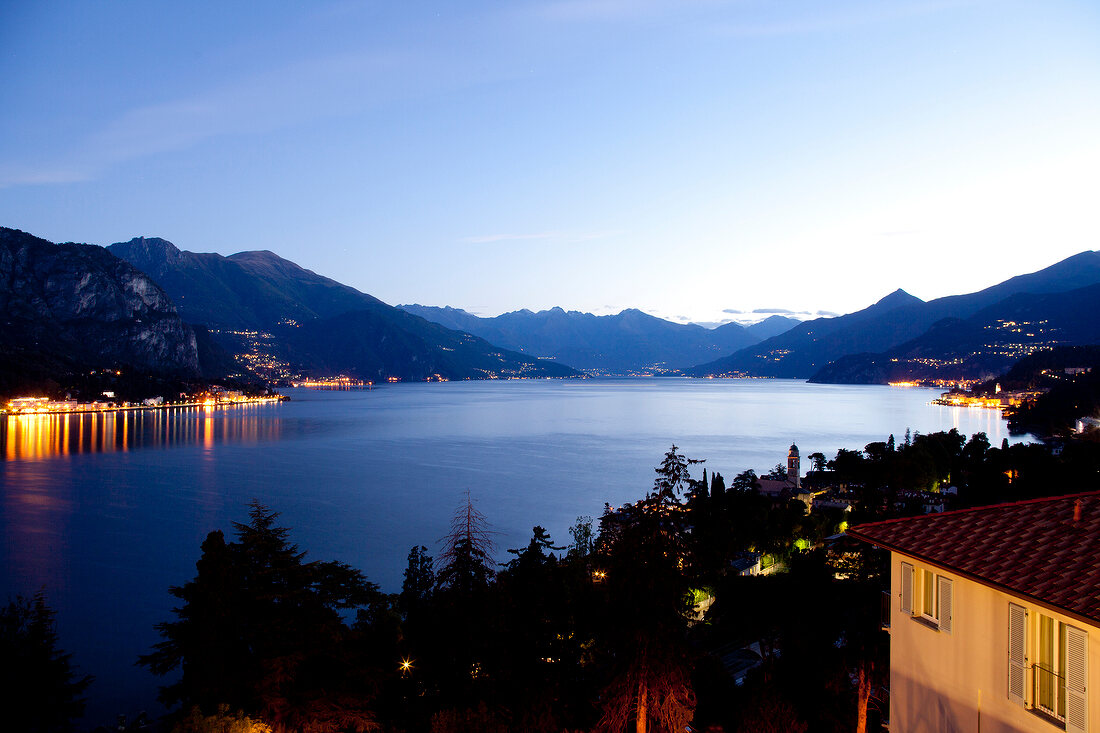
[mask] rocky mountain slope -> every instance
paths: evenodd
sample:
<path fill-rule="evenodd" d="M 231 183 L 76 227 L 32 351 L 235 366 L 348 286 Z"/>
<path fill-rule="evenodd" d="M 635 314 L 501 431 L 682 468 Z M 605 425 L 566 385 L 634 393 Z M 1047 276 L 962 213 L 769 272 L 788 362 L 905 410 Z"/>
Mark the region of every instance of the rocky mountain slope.
<path fill-rule="evenodd" d="M 86 380 L 90 371 L 124 371 L 127 382 L 137 379 L 167 379 L 173 382 L 199 377 L 203 356 L 211 352 L 200 348 L 193 330 L 182 321 L 167 296 L 148 276 L 97 246 L 78 244 L 55 244 L 18 230 L 0 227 L 0 394 L 13 397 L 23 393 L 52 394 Z"/>
<path fill-rule="evenodd" d="M 107 250 L 149 273 L 164 288 L 187 321 L 208 327 L 215 339 L 235 353 L 262 348 L 261 360 L 278 361 L 307 376 L 329 376 L 340 373 L 374 381 L 392 378 L 418 380 L 439 377 L 449 379 L 574 376 L 578 373 L 570 367 L 503 349 L 479 338 L 440 326 L 386 304 L 376 298 L 301 267 L 269 251 L 245 251 L 228 257 L 183 251 L 161 238 L 139 238 L 111 245 Z M 262 341 L 242 341 L 244 331 L 263 331 Z"/>
<path fill-rule="evenodd" d="M 199 354 L 194 333 L 180 318 L 167 295 L 150 277 L 98 246 L 79 244 L 55 244 L 21 231 L 0 227 L 0 346 L 8 369 L 37 364 L 49 371 L 122 366 L 192 377 L 199 374 Z"/>
<path fill-rule="evenodd" d="M 111 245 L 107 249 L 113 254 L 147 273 L 169 293 L 185 320 L 218 328 L 266 328 L 288 320 L 303 321 L 334 316 L 349 311 L 386 306 L 377 299 L 305 269 L 268 251 L 243 252 L 227 257 L 214 253 L 198 253 L 183 251 L 164 239 L 143 237 Z"/>

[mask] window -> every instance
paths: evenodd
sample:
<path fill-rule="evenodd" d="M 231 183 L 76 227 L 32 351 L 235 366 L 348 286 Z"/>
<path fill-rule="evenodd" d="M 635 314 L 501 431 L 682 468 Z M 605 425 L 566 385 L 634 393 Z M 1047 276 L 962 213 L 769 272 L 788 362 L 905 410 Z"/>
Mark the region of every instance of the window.
<path fill-rule="evenodd" d="M 1038 658 L 1035 668 L 1036 701 L 1035 707 L 1061 720 L 1065 719 L 1066 705 L 1066 696 L 1065 677 L 1066 671 L 1064 650 L 1066 637 L 1066 627 L 1051 617 L 1039 614 Z"/>
<path fill-rule="evenodd" d="M 1087 632 L 1040 613 L 1035 614 L 1038 622 L 1028 623 L 1029 613 L 1024 607 L 1010 603 L 1008 630 L 1008 696 L 1013 703 L 1030 708 L 1064 724 L 1068 733 L 1084 733 L 1087 729 Z M 1027 672 L 1030 672 L 1030 689 L 1025 690 Z M 1031 649 L 1034 656 L 1030 659 L 1028 654 Z"/>
<path fill-rule="evenodd" d="M 914 568 L 911 564 L 903 562 L 900 566 L 901 574 L 900 609 L 902 613 L 912 615 L 913 607 Z"/>
<path fill-rule="evenodd" d="M 922 568 L 918 569 L 909 563 L 901 562 L 901 611 L 945 633 L 951 633 L 953 625 L 953 581 L 949 578 L 936 574 L 932 569 Z"/>
<path fill-rule="evenodd" d="M 922 604 L 920 610 L 922 616 L 928 620 L 935 622 L 938 621 L 938 611 L 935 601 L 935 592 L 936 588 L 935 584 L 934 573 L 928 569 L 921 570 Z"/>

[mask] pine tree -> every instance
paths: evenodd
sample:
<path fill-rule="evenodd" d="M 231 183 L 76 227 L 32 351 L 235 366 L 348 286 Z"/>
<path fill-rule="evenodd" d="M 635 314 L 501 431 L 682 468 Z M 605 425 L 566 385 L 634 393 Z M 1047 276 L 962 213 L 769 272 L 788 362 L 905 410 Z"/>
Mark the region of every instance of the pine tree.
<path fill-rule="evenodd" d="M 449 534 L 442 539 L 443 547 L 440 557 L 441 567 L 437 575 L 437 587 L 467 596 L 483 591 L 487 588 L 493 575 L 493 562 L 491 556 L 493 545 L 485 516 L 475 506 L 467 490 L 465 503 L 454 513 Z"/>
<path fill-rule="evenodd" d="M 185 709 L 195 705 L 208 715 L 225 705 L 271 724 L 274 728 L 307 729 L 318 732 L 344 730 L 364 731 L 376 728 L 374 716 L 367 708 L 371 691 L 358 680 L 359 667 L 350 659 L 352 632 L 345 623 L 341 612 L 367 607 L 379 601 L 378 589 L 358 571 L 340 562 L 306 562 L 306 553 L 289 541 L 289 529 L 275 525 L 279 513 L 253 501 L 248 523 L 234 523 L 238 541 L 227 544 L 222 531 L 212 531 L 204 541 L 195 579 L 169 592 L 183 603 L 174 610 L 177 619 L 156 625 L 163 640 L 138 661 L 159 676 L 181 669 L 179 680 L 160 689 L 165 704 L 183 703 Z"/>
<path fill-rule="evenodd" d="M 517 557 L 504 566 L 511 568 L 518 568 L 524 566 L 541 566 L 557 558 L 552 553 L 566 548 L 554 545 L 547 530 L 541 526 L 536 525 L 532 531 L 532 538 L 526 548 L 514 548 L 507 551 L 512 554 Z"/>
<path fill-rule="evenodd" d="M 720 501 L 724 496 L 726 488 L 724 479 L 720 473 L 716 472 L 712 475 L 710 495 Z"/>
<path fill-rule="evenodd" d="M 586 561 L 594 550 L 595 541 L 591 516 L 578 516 L 575 524 L 569 531 L 574 543 L 568 548 L 568 557 L 573 560 Z"/>
<path fill-rule="evenodd" d="M 686 570 L 690 566 L 683 506 L 678 500 L 679 488 L 692 485 L 687 467 L 698 462 L 681 456 L 674 445 L 656 470 L 658 476 L 652 492 L 644 500 L 622 511 L 604 515 L 601 539 L 607 534 L 610 540 L 604 543 L 607 591 L 614 623 L 603 640 L 613 659 L 614 676 L 601 695 L 602 715 L 597 730 L 619 732 L 633 720 L 636 733 L 644 733 L 652 722 L 658 730 L 684 730 L 691 719 L 695 703 L 690 677 L 690 655 L 685 641 L 690 598 Z"/>
<path fill-rule="evenodd" d="M 436 668 L 440 677 L 438 684 L 443 696 L 452 702 L 467 705 L 484 694 L 482 689 L 495 640 L 492 635 L 492 616 L 495 610 L 490 598 L 491 582 L 494 577 L 493 545 L 487 520 L 475 507 L 467 491 L 465 501 L 455 512 L 449 534 L 443 538 L 436 579 L 435 610 L 438 621 L 433 628 L 432 654 L 438 661 Z"/>
<path fill-rule="evenodd" d="M 425 546 L 413 546 L 408 555 L 408 563 L 404 575 L 402 590 L 399 597 L 399 605 L 402 612 L 406 617 L 414 616 L 429 603 L 436 583 L 433 560 L 428 554 Z"/>
<path fill-rule="evenodd" d="M 71 661 L 71 655 L 58 648 L 58 637 L 55 629 L 54 612 L 46 603 L 44 593 L 40 590 L 31 600 L 19 595 L 0 611 L 0 683 L 0 702 L 3 706 L 4 723 L 8 730 L 36 733 L 66 733 L 73 730 L 73 720 L 83 714 L 85 702 L 80 696 L 92 681 L 92 676 L 79 676 Z"/>
<path fill-rule="evenodd" d="M 698 482 L 691 479 L 689 466 L 702 463 L 703 460 L 688 459 L 678 452 L 677 446 L 672 445 L 671 449 L 665 454 L 662 465 L 654 469 L 657 474 L 650 497 L 655 497 L 664 503 L 675 503 L 680 495 L 693 490 L 698 486 Z"/>

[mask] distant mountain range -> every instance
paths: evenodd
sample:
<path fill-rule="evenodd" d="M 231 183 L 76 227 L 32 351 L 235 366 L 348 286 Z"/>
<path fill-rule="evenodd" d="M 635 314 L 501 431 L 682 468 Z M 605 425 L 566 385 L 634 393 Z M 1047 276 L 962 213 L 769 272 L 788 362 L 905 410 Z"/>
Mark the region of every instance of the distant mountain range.
<path fill-rule="evenodd" d="M 1084 252 L 1037 272 L 1019 276 L 978 292 L 925 302 L 899 289 L 857 313 L 802 322 L 776 315 L 749 328 L 732 323 L 713 329 L 669 322 L 632 308 L 607 317 L 556 308 L 539 312 L 523 310 L 483 319 L 460 309 L 407 305 L 392 307 L 374 297 L 303 268 L 268 251 L 242 252 L 228 257 L 187 252 L 160 238 L 138 238 L 106 247 L 51 243 L 17 230 L 0 228 L 0 391 L 22 379 L 47 379 L 114 364 L 186 378 L 225 376 L 245 362 L 251 372 L 269 377 L 346 375 L 368 379 L 445 379 L 576 376 L 576 367 L 591 373 L 790 377 L 842 383 L 989 377 L 1005 370 L 1020 357 L 1050 346 L 1100 344 L 1100 252 Z"/>
<path fill-rule="evenodd" d="M 0 350 L 0 391 L 18 390 L 29 384 L 54 383 L 90 369 L 125 367 L 183 377 L 197 377 L 200 372 L 200 355 L 195 333 L 180 318 L 166 293 L 147 275 L 98 246 L 78 244 L 55 244 L 21 231 L 0 227 Z"/>
<path fill-rule="evenodd" d="M 1040 345 L 1089 343 L 1094 340 L 1081 308 L 1090 296 L 1088 287 L 1100 284 L 1100 253 L 1088 250 L 1035 273 L 1018 276 L 975 293 L 951 296 L 925 302 L 899 289 L 866 309 L 839 317 L 803 322 L 783 334 L 765 340 L 717 360 L 687 370 L 693 376 L 742 375 L 813 379 L 817 381 L 885 381 L 929 374 L 927 362 L 942 362 L 931 371 L 942 374 L 984 373 L 1000 368 L 994 352 L 1000 351 L 1007 361 L 1019 358 Z M 1005 323 L 1018 321 L 1036 324 L 1045 319 L 1040 331 L 1023 329 L 1023 338 Z M 963 365 L 971 355 L 985 354 Z"/>
<path fill-rule="evenodd" d="M 774 316 L 747 328 L 733 322 L 711 330 L 694 324 L 676 324 L 631 308 L 614 315 L 600 316 L 557 308 L 536 312 L 525 309 L 490 318 L 479 317 L 457 308 L 424 306 L 412 304 L 397 307 L 444 326 L 479 336 L 493 343 L 528 354 L 569 364 L 587 372 L 621 374 L 675 372 L 722 354 L 745 347 L 790 328 L 798 323 L 796 319 Z"/>
<path fill-rule="evenodd" d="M 1006 372 L 1021 358 L 1040 350 L 1062 345 L 1084 345 L 1100 343 L 1100 321 L 1093 315 L 1100 311 L 1100 283 L 1071 291 L 1056 293 L 1019 293 L 983 309 L 967 319 L 947 318 L 937 322 L 922 335 L 879 354 L 858 354 L 842 357 L 817 372 L 809 381 L 831 383 L 879 383 L 920 379 L 984 378 Z"/>
<path fill-rule="evenodd" d="M 235 353 L 249 350 L 255 364 L 281 365 L 287 370 L 315 376 L 342 374 L 375 381 L 391 378 L 418 380 L 434 378 L 457 379 L 576 376 L 572 368 L 503 349 L 475 336 L 445 328 L 388 305 L 374 297 L 303 268 L 268 251 L 243 252 L 228 257 L 182 251 L 164 239 L 140 238 L 108 246 L 107 251 L 145 271 L 163 287 L 186 321 L 207 326 L 218 341 Z"/>

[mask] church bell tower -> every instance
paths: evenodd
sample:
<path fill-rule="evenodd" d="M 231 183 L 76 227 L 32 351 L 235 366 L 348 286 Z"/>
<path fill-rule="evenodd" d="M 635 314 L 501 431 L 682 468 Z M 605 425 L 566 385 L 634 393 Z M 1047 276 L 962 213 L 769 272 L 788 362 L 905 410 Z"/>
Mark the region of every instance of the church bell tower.
<path fill-rule="evenodd" d="M 800 488 L 800 460 L 799 451 L 796 445 L 792 444 L 788 452 L 787 469 L 787 478 L 796 488 Z"/>

